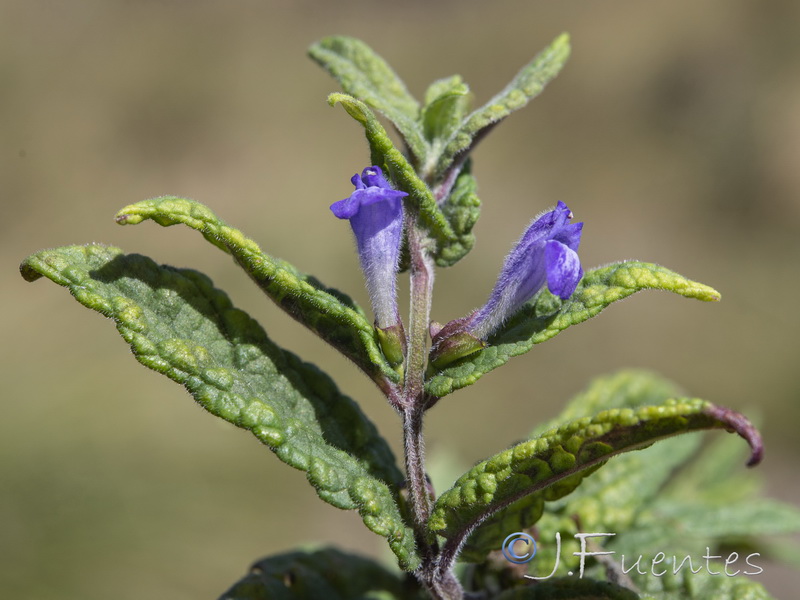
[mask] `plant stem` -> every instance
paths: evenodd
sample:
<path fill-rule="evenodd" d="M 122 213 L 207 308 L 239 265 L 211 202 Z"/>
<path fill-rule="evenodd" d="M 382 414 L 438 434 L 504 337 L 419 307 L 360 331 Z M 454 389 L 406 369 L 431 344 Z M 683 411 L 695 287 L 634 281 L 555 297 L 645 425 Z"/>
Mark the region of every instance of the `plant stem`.
<path fill-rule="evenodd" d="M 424 246 L 424 234 L 418 227 L 413 215 L 409 215 L 408 242 L 410 257 L 410 280 L 411 286 L 410 321 L 407 333 L 407 357 L 403 401 L 404 441 L 407 477 L 418 542 L 424 545 L 423 550 L 429 550 L 429 545 L 426 541 L 425 528 L 430 512 L 430 506 L 424 462 L 424 446 L 422 432 L 422 419 L 425 405 L 424 374 L 428 328 L 430 313 L 433 278 L 432 264 Z"/>
<path fill-rule="evenodd" d="M 432 261 L 426 249 L 427 238 L 416 222 L 416 215 L 407 213 L 411 294 L 409 327 L 407 333 L 407 355 L 402 407 L 404 436 L 405 464 L 410 503 L 414 521 L 413 525 L 423 562 L 417 575 L 435 600 L 460 600 L 463 596 L 461 585 L 449 569 L 443 573 L 436 568 L 438 549 L 435 539 L 427 533 L 427 523 L 430 516 L 432 499 L 429 493 L 424 458 L 423 417 L 428 400 L 424 388 L 424 378 L 427 350 L 427 342 L 434 274 Z"/>
<path fill-rule="evenodd" d="M 414 215 L 409 215 L 408 245 L 410 257 L 410 282 L 411 286 L 410 321 L 407 333 L 407 356 L 404 389 L 406 408 L 410 408 L 416 404 L 421 404 L 424 394 L 424 374 L 433 282 L 433 265 L 425 247 L 427 241 L 424 232 L 418 228 Z"/>
<path fill-rule="evenodd" d="M 414 526 L 417 537 L 424 554 L 431 554 L 433 550 L 427 540 L 425 529 L 430 513 L 430 501 L 424 464 L 424 446 L 422 432 L 422 411 L 411 409 L 404 410 L 404 440 L 405 460 L 411 506 L 414 518 Z"/>

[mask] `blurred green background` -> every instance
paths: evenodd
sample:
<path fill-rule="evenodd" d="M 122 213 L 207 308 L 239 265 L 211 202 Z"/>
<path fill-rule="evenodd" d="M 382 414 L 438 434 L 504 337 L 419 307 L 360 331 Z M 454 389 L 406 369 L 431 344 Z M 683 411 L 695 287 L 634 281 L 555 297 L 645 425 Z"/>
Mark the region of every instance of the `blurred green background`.
<path fill-rule="evenodd" d="M 658 369 L 695 395 L 761 416 L 768 456 L 762 468 L 771 496 L 798 500 L 798 297 L 800 290 L 800 3 L 793 0 L 485 2 L 73 1 L 0 1 L 1 245 L 3 412 L 0 432 L 0 587 L 9 598 L 214 598 L 261 556 L 312 543 L 334 544 L 369 555 L 386 556 L 385 542 L 362 527 L 359 517 L 318 502 L 301 473 L 283 466 L 249 435 L 206 415 L 179 386 L 137 365 L 113 328 L 49 282 L 23 283 L 16 266 L 28 254 L 45 247 L 99 241 L 203 271 L 262 323 L 274 340 L 332 373 L 400 450 L 399 420 L 355 368 L 273 307 L 224 255 L 187 228 L 117 227 L 112 215 L 127 203 L 167 193 L 198 199 L 256 239 L 267 250 L 367 303 L 348 226 L 331 217 L 327 205 L 350 194 L 349 177 L 368 163 L 366 145 L 358 125 L 324 99 L 337 86 L 304 55 L 308 44 L 334 32 L 362 37 L 387 59 L 419 97 L 431 80 L 458 72 L 471 84 L 477 103 L 483 103 L 560 31 L 572 33 L 573 55 L 561 76 L 530 106 L 501 125 L 477 150 L 474 163 L 484 207 L 475 251 L 454 268 L 439 272 L 433 317 L 443 323 L 483 303 L 510 245 L 533 215 L 563 199 L 585 225 L 581 256 L 586 267 L 629 257 L 658 262 L 721 290 L 724 301 L 711 306 L 655 292 L 644 293 L 541 346 L 439 404 L 429 415 L 427 440 L 434 464 L 470 464 L 520 438 L 597 375 L 627 366 Z M 769 565 L 760 579 L 780 598 L 800 582 L 790 569 Z"/>

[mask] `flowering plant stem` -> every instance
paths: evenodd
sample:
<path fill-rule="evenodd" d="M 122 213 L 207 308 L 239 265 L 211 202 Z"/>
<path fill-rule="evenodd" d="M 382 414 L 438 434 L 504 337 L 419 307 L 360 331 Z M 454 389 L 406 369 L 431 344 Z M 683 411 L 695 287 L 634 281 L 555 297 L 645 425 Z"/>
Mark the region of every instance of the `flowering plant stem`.
<path fill-rule="evenodd" d="M 433 263 L 427 249 L 429 241 L 425 233 L 419 226 L 414 211 L 410 210 L 406 217 L 408 246 L 410 261 L 410 324 L 407 335 L 407 356 L 402 405 L 405 463 L 414 530 L 423 561 L 418 573 L 421 582 L 435 598 L 449 599 L 463 597 L 461 586 L 451 571 L 437 577 L 436 560 L 438 552 L 436 540 L 427 533 L 427 524 L 430 516 L 432 499 L 429 490 L 424 459 L 423 418 L 429 399 L 424 389 L 424 379 L 426 356 L 426 342 L 428 333 L 434 276 Z"/>

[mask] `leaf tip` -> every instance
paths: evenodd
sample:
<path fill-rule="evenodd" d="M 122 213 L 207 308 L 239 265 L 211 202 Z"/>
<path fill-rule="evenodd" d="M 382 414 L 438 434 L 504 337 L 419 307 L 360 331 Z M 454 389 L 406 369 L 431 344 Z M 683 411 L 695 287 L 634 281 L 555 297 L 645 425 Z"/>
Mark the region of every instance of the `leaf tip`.
<path fill-rule="evenodd" d="M 698 284 L 700 289 L 697 296 L 700 300 L 708 302 L 719 302 L 721 299 L 721 293 L 712 287 L 701 284 Z"/>
<path fill-rule="evenodd" d="M 115 222 L 120 225 L 136 225 L 144 220 L 143 216 L 135 213 L 135 209 L 134 205 L 129 205 L 120 210 L 115 216 Z"/>
<path fill-rule="evenodd" d="M 334 107 L 335 105 L 340 103 L 347 109 L 348 104 L 357 100 L 354 97 L 344 93 L 338 92 L 334 92 L 328 95 L 327 100 L 329 106 Z"/>
<path fill-rule="evenodd" d="M 546 50 L 549 54 L 562 64 L 568 59 L 571 53 L 571 39 L 570 34 L 566 32 L 563 32 L 556 37 Z"/>
<path fill-rule="evenodd" d="M 742 414 L 734 410 L 712 404 L 710 404 L 703 412 L 726 425 L 729 430 L 736 433 L 748 443 L 751 449 L 751 455 L 747 463 L 747 467 L 753 467 L 759 464 L 763 458 L 764 448 L 763 441 L 759 432 L 755 426 Z"/>
<path fill-rule="evenodd" d="M 24 260 L 19 267 L 20 273 L 24 280 L 28 282 L 32 282 L 37 280 L 41 278 L 42 274 L 30 264 L 34 254 Z"/>

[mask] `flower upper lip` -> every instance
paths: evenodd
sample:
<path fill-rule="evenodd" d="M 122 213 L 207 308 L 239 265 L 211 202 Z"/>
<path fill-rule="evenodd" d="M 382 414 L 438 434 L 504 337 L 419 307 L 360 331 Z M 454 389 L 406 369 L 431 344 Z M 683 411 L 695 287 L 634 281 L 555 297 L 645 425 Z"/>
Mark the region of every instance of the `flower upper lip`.
<path fill-rule="evenodd" d="M 330 207 L 335 216 L 341 219 L 350 219 L 359 212 L 360 208 L 377 202 L 392 202 L 392 209 L 396 208 L 393 203 L 408 195 L 406 192 L 392 189 L 379 167 L 374 166 L 365 168 L 361 175 L 356 174 L 350 179 L 356 189 L 349 197 L 334 203 Z"/>

